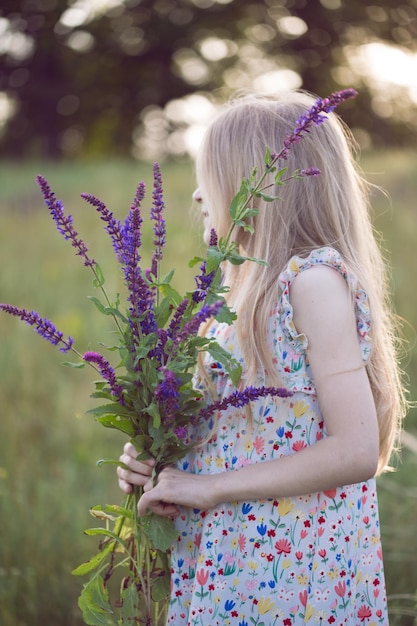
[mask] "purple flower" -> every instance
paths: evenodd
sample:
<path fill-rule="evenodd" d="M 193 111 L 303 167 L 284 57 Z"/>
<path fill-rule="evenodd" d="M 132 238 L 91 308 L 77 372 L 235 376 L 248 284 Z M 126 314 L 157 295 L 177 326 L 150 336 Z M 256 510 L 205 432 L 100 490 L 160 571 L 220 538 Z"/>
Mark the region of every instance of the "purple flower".
<path fill-rule="evenodd" d="M 40 187 L 45 203 L 49 210 L 58 231 L 63 235 L 65 239 L 70 241 L 72 246 L 77 250 L 77 255 L 84 259 L 84 265 L 89 266 L 95 265 L 95 260 L 88 258 L 88 249 L 84 242 L 79 236 L 73 225 L 73 219 L 71 215 L 65 215 L 62 202 L 57 200 L 55 196 L 44 177 L 39 175 L 37 181 Z"/>
<path fill-rule="evenodd" d="M 129 293 L 128 300 L 130 304 L 130 322 L 134 343 L 138 343 L 140 333 L 147 334 L 156 330 L 156 326 L 153 309 L 153 301 L 152 292 L 142 275 L 139 264 L 140 260 L 139 250 L 141 243 L 141 231 L 142 219 L 140 211 L 140 204 L 144 196 L 145 187 L 142 181 L 138 186 L 132 205 L 121 232 L 123 241 L 122 261 L 125 280 Z"/>
<path fill-rule="evenodd" d="M 162 251 L 165 244 L 166 228 L 165 221 L 163 217 L 164 208 L 165 208 L 163 197 L 162 177 L 159 165 L 156 161 L 153 167 L 153 178 L 154 182 L 153 193 L 153 203 L 150 215 L 154 223 L 153 229 L 155 238 L 153 242 L 155 249 L 152 259 L 151 268 L 151 273 L 157 278 L 157 267 L 162 258 Z"/>
<path fill-rule="evenodd" d="M 95 364 L 99 370 L 101 375 L 109 384 L 111 392 L 121 404 L 124 404 L 123 389 L 121 385 L 117 383 L 116 375 L 114 370 L 104 356 L 97 352 L 86 352 L 83 356 L 83 358 L 86 362 Z"/>
<path fill-rule="evenodd" d="M 230 406 L 233 406 L 238 408 L 246 405 L 250 402 L 262 397 L 269 396 L 288 397 L 292 396 L 293 393 L 283 388 L 269 387 L 262 386 L 258 387 L 248 386 L 242 391 L 237 390 L 233 392 L 228 396 L 222 400 L 216 401 L 200 411 L 199 417 L 203 418 L 207 418 L 217 411 L 221 411 L 224 410 Z"/>
<path fill-rule="evenodd" d="M 305 169 L 303 169 L 299 172 L 300 176 L 317 176 L 321 174 L 321 173 L 320 169 L 312 167 Z"/>
<path fill-rule="evenodd" d="M 179 426 L 175 429 L 174 430 L 174 434 L 176 435 L 178 439 L 185 440 L 187 436 L 188 432 L 188 431 L 187 427 L 183 426 Z"/>
<path fill-rule="evenodd" d="M 271 155 L 273 161 L 280 159 L 286 159 L 288 156 L 288 152 L 292 145 L 298 143 L 304 134 L 309 132 L 311 126 L 317 126 L 323 123 L 327 118 L 325 114 L 333 111 L 338 105 L 346 100 L 356 96 L 357 94 L 356 90 L 351 88 L 335 92 L 325 99 L 319 98 L 307 112 L 299 117 L 296 123 L 296 129 L 284 141 L 284 146 L 280 153 Z"/>
<path fill-rule="evenodd" d="M 60 351 L 67 352 L 72 349 L 73 341 L 71 337 L 64 339 L 63 333 L 57 330 L 53 323 L 47 319 L 42 317 L 35 311 L 30 311 L 7 304 L 0 304 L 0 309 L 20 319 L 29 325 L 34 327 L 34 330 L 41 336 L 54 345 L 60 345 L 61 343 Z"/>
<path fill-rule="evenodd" d="M 196 335 L 201 324 L 210 318 L 216 315 L 224 304 L 224 301 L 218 301 L 210 305 L 204 304 L 200 310 L 195 315 L 192 320 L 186 323 L 180 333 L 176 336 L 175 343 L 178 345 L 180 342 L 193 335 Z"/>
<path fill-rule="evenodd" d="M 216 247 L 218 243 L 218 238 L 216 230 L 213 227 L 210 231 L 209 247 L 210 246 Z"/>
<path fill-rule="evenodd" d="M 196 285 L 196 290 L 193 292 L 192 297 L 193 301 L 196 303 L 203 301 L 206 297 L 209 289 L 212 283 L 216 273 L 215 269 L 207 275 L 206 270 L 206 260 L 200 266 L 200 274 L 194 278 Z"/>
<path fill-rule="evenodd" d="M 107 208 L 105 204 L 92 194 L 82 193 L 81 197 L 96 208 L 101 218 L 106 224 L 105 230 L 106 230 L 112 239 L 113 247 L 120 262 L 123 257 L 123 240 L 121 230 L 121 223 L 115 219 L 113 213 Z"/>
<path fill-rule="evenodd" d="M 185 312 L 188 306 L 189 302 L 188 298 L 185 298 L 178 306 L 176 311 L 172 316 L 170 324 L 167 331 L 168 335 L 171 339 L 175 338 L 180 328 L 181 322 Z"/>
<path fill-rule="evenodd" d="M 163 375 L 163 380 L 159 382 L 155 389 L 154 394 L 160 408 L 162 423 L 167 427 L 173 424 L 175 413 L 180 409 L 179 400 L 179 393 L 178 389 L 180 384 L 179 380 L 172 371 L 164 367 L 160 369 Z"/>

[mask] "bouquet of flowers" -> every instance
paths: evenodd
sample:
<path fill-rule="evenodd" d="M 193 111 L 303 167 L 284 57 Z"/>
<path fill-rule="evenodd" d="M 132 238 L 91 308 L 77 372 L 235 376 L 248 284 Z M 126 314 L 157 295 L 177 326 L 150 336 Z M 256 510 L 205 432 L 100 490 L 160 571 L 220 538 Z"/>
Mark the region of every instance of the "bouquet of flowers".
<path fill-rule="evenodd" d="M 90 297 L 98 311 L 114 320 L 117 343 L 106 348 L 119 356 L 115 367 L 102 353 L 89 351 L 82 354 L 74 347 L 74 340 L 57 329 L 51 321 L 34 312 L 8 304 L 0 304 L 0 309 L 26 322 L 40 335 L 65 353 L 74 352 L 78 358 L 78 363 L 65 363 L 72 367 L 81 368 L 88 364 L 100 374 L 92 396 L 101 402 L 89 411 L 101 425 L 124 432 L 139 452 L 138 459 L 155 458 L 154 479 L 163 467 L 176 462 L 185 455 L 190 446 L 189 428 L 229 406 L 241 407 L 258 398 L 268 395 L 285 397 L 291 394 L 284 389 L 269 387 L 248 387 L 237 391 L 242 367 L 212 338 L 199 335 L 200 324 L 213 317 L 220 322 L 232 323 L 236 317 L 226 304 L 227 286 L 222 285 L 222 263 L 229 262 L 235 264 L 260 260 L 241 256 L 233 237 L 235 229 L 253 230 L 247 219 L 259 213 L 252 200 L 260 197 L 267 201 L 276 200 L 268 191 L 270 187 L 283 185 L 290 179 L 319 175 L 315 168 L 290 173 L 282 166 L 292 145 L 300 140 L 312 125 L 318 125 L 326 119 L 325 113 L 356 93 L 352 88 L 319 100 L 297 123 L 294 131 L 285 141 L 279 154 L 266 148 L 263 171 L 253 170 L 249 178 L 244 179 L 229 208 L 231 226 L 225 238 L 219 238 L 212 229 L 206 257 L 195 257 L 189 265 L 199 265 L 195 290 L 183 297 L 170 285 L 174 270 L 162 275 L 161 264 L 166 236 L 162 179 L 158 163 L 153 168 L 153 200 L 149 218 L 153 221 L 154 249 L 150 268 L 141 268 L 141 204 L 145 194 L 144 183 L 139 183 L 129 212 L 124 222 L 118 221 L 102 201 L 89 194 L 82 194 L 83 198 L 96 209 L 110 237 L 123 276 L 127 294 L 127 311 L 123 311 L 119 296 L 113 301 L 106 290 L 104 277 L 99 264 L 91 257 L 86 245 L 74 228 L 73 221 L 42 176 L 37 178 L 45 203 L 59 232 L 75 249 L 77 254 L 93 274 L 93 283 L 100 296 Z M 87 535 L 100 537 L 99 550 L 91 559 L 74 570 L 75 575 L 90 575 L 78 599 L 86 625 L 100 626 L 138 624 L 153 626 L 164 623 L 170 586 L 169 550 L 177 535 L 172 520 L 150 513 L 138 518 L 137 503 L 142 491 L 137 487 L 122 505 L 93 506 L 90 513 L 104 525 L 86 530 Z M 223 364 L 237 390 L 221 401 L 207 402 L 203 393 L 193 382 L 198 356 L 203 350 Z M 115 574 L 120 590 L 118 601 L 110 603 L 109 582 Z M 110 459 L 98 463 L 121 463 Z"/>

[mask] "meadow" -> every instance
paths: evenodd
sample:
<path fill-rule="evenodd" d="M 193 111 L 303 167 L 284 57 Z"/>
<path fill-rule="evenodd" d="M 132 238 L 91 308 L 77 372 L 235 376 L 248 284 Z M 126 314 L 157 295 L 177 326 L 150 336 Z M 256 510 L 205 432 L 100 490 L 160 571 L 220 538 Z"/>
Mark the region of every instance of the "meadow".
<path fill-rule="evenodd" d="M 88 512 L 95 504 L 122 503 L 113 468 L 95 466 L 98 458 L 119 456 L 123 439 L 118 433 L 104 429 L 87 416 L 94 373 L 65 368 L 62 363 L 67 357 L 38 337 L 26 325 L 1 313 L 0 324 L 0 626 L 82 626 L 77 600 L 83 581 L 70 574 L 72 569 L 95 553 L 95 540 L 84 535 L 83 530 L 95 524 Z M 138 181 L 144 179 L 148 190 L 142 206 L 145 213 L 151 205 L 151 165 L 112 160 L 100 162 L 48 163 L 0 163 L 0 301 L 36 310 L 53 321 L 61 330 L 74 337 L 78 351 L 96 350 L 112 329 L 87 298 L 95 293 L 89 272 L 75 256 L 72 247 L 57 234 L 34 180 L 42 172 L 73 217 L 75 225 L 103 270 L 108 291 L 113 294 L 122 289 L 111 244 L 94 209 L 78 197 L 82 191 L 98 195 L 120 220 L 126 215 Z M 373 192 L 374 223 L 392 266 L 392 288 L 395 307 L 403 322 L 404 346 L 403 367 L 410 381 L 410 398 L 417 401 L 417 267 L 416 254 L 417 232 L 417 156 L 412 153 L 364 154 L 361 163 L 368 178 L 389 193 Z M 417 624 L 417 533 L 417 411 L 412 408 L 407 419 L 402 456 L 396 472 L 386 474 L 378 480 L 383 543 L 391 626 L 412 626 Z M 174 283 L 182 292 L 193 286 L 193 272 L 187 266 L 188 260 L 201 251 L 199 222 L 190 201 L 195 179 L 190 163 L 167 163 L 162 165 L 168 227 L 165 268 L 177 267 Z M 143 258 L 149 258 L 151 237 L 148 224 L 143 233 Z"/>

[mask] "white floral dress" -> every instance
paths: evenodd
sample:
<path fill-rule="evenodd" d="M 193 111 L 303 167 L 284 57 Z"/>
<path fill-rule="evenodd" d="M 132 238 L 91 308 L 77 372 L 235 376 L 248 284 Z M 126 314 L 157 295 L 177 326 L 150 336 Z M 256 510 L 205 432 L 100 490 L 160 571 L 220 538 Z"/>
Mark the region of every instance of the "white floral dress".
<path fill-rule="evenodd" d="M 375 479 L 365 482 L 299 497 L 239 502 L 227 502 L 211 510 L 183 510 L 177 521 L 179 537 L 172 554 L 172 589 L 168 623 L 177 626 L 235 625 L 240 626 L 300 626 L 304 624 L 365 625 L 388 624 Z M 294 393 L 289 399 L 261 399 L 253 403 L 253 428 L 249 427 L 245 410 L 232 408 L 221 413 L 210 440 L 194 449 L 179 464 L 180 469 L 201 474 L 231 471 L 247 465 L 294 454 L 326 436 L 306 355 L 307 338 L 295 330 L 288 290 L 298 273 L 318 264 L 325 264 L 340 272 L 350 285 L 355 297 L 358 334 L 363 360 L 367 359 L 370 351 L 368 306 L 366 295 L 347 272 L 339 255 L 332 247 L 315 250 L 307 259 L 293 257 L 279 279 L 282 290 L 277 310 L 271 314 L 269 331 L 278 369 L 285 385 Z M 220 398 L 230 394 L 233 385 L 219 363 L 208 360 L 207 365 Z M 212 330 L 218 341 L 242 362 L 241 353 L 235 339 L 233 328 L 219 323 Z M 212 422 L 201 425 L 200 435 L 205 436 L 213 426 Z"/>

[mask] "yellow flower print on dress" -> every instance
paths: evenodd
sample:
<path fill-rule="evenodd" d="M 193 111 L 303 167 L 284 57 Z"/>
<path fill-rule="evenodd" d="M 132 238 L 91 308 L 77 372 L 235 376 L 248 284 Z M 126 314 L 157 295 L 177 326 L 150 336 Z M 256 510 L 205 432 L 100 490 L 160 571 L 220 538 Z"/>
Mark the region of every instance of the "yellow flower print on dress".
<path fill-rule="evenodd" d="M 275 603 L 268 597 L 261 597 L 258 602 L 257 607 L 257 608 L 259 615 L 264 615 L 269 612 L 275 608 Z"/>
<path fill-rule="evenodd" d="M 279 515 L 283 517 L 289 513 L 293 510 L 295 505 L 293 501 L 289 499 L 284 498 L 279 501 L 278 506 L 278 511 Z"/>
<path fill-rule="evenodd" d="M 290 262 L 288 268 L 291 272 L 298 272 L 299 270 L 299 264 L 296 258 L 293 258 Z"/>
<path fill-rule="evenodd" d="M 293 410 L 295 418 L 299 418 L 306 414 L 309 409 L 309 404 L 303 400 L 296 400 L 293 405 Z"/>

